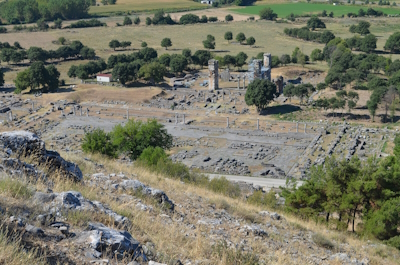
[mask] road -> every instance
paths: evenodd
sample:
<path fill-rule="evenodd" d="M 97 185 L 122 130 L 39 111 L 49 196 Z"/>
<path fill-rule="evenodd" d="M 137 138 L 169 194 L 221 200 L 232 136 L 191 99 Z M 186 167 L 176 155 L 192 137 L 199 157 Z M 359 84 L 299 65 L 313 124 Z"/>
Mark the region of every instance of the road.
<path fill-rule="evenodd" d="M 211 179 L 217 177 L 223 176 L 229 180 L 239 182 L 237 181 L 242 181 L 255 185 L 261 186 L 267 189 L 273 188 L 277 188 L 280 186 L 285 186 L 287 180 L 283 179 L 278 179 L 266 178 L 258 177 L 240 176 L 234 175 L 214 174 L 207 174 L 210 178 Z M 299 186 L 303 184 L 303 182 L 298 180 L 297 185 L 298 186 Z"/>

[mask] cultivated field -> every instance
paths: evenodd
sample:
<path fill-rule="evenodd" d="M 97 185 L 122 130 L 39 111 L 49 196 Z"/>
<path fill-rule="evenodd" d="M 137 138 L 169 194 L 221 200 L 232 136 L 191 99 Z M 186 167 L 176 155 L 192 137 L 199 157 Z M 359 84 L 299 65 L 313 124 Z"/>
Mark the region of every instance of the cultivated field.
<path fill-rule="evenodd" d="M 91 6 L 89 13 L 93 14 L 96 13 L 100 14 L 103 13 L 119 12 L 117 11 L 126 12 L 128 11 L 133 12 L 138 12 L 149 11 L 158 9 L 171 10 L 194 9 L 206 8 L 209 6 L 190 0 L 148 0 L 144 1 L 138 0 L 118 0 L 115 5 L 107 5 Z"/>
<path fill-rule="evenodd" d="M 232 9 L 236 12 L 245 14 L 249 14 L 258 15 L 263 8 L 270 7 L 274 12 L 278 14 L 278 17 L 283 18 L 291 14 L 291 13 L 300 15 L 309 14 L 316 14 L 320 13 L 325 9 L 328 13 L 333 12 L 335 17 L 338 17 L 343 15 L 347 15 L 347 13 L 358 13 L 359 9 L 362 8 L 366 11 L 368 7 L 364 6 L 354 5 L 339 5 L 335 6 L 328 4 L 312 4 L 304 3 L 298 2 L 300 3 L 293 3 L 275 4 L 248 6 L 244 8 L 238 8 Z M 375 10 L 379 10 L 387 14 L 400 14 L 400 8 L 396 7 L 391 7 L 383 8 L 376 5 L 370 5 Z"/>

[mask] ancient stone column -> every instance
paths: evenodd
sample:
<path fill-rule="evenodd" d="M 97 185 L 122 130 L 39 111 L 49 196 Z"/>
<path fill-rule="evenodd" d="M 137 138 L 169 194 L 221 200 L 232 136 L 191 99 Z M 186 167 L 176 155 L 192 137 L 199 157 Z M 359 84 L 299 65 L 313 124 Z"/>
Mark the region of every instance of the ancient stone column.
<path fill-rule="evenodd" d="M 175 124 L 179 123 L 178 122 L 178 115 L 179 114 L 175 113 Z"/>
<path fill-rule="evenodd" d="M 86 114 L 88 118 L 89 116 L 89 109 L 87 107 Z"/>
<path fill-rule="evenodd" d="M 212 59 L 208 61 L 209 79 L 209 90 L 215 90 L 219 88 L 219 83 L 218 65 L 218 61 L 213 59 Z"/>
<path fill-rule="evenodd" d="M 271 53 L 264 53 L 264 67 L 271 68 Z"/>
<path fill-rule="evenodd" d="M 10 122 L 13 120 L 13 117 L 11 109 L 8 113 L 8 118 Z"/>
<path fill-rule="evenodd" d="M 257 119 L 257 130 L 259 130 L 259 119 Z"/>
<path fill-rule="evenodd" d="M 304 133 L 306 133 L 306 122 L 304 125 Z"/>
<path fill-rule="evenodd" d="M 254 65 L 254 79 L 262 79 L 262 60 L 255 60 L 253 61 Z"/>
<path fill-rule="evenodd" d="M 224 100 L 224 91 L 222 91 L 222 100 Z"/>
<path fill-rule="evenodd" d="M 127 110 L 127 120 L 129 120 L 129 107 Z"/>
<path fill-rule="evenodd" d="M 227 117 L 227 124 L 226 128 L 229 128 L 229 117 Z"/>
<path fill-rule="evenodd" d="M 75 105 L 73 105 L 73 115 L 75 116 L 76 115 L 75 110 Z"/>
<path fill-rule="evenodd" d="M 32 100 L 32 111 L 34 111 L 34 102 Z"/>
<path fill-rule="evenodd" d="M 296 126 L 296 132 L 298 132 L 298 125 L 299 125 L 297 121 Z"/>
<path fill-rule="evenodd" d="M 80 106 L 80 116 L 82 116 L 82 106 Z"/>
<path fill-rule="evenodd" d="M 183 125 L 185 125 L 185 114 L 183 114 Z"/>
<path fill-rule="evenodd" d="M 243 88 L 245 91 L 245 82 L 246 76 L 243 76 Z"/>
<path fill-rule="evenodd" d="M 240 76 L 238 76 L 238 89 L 240 89 Z"/>

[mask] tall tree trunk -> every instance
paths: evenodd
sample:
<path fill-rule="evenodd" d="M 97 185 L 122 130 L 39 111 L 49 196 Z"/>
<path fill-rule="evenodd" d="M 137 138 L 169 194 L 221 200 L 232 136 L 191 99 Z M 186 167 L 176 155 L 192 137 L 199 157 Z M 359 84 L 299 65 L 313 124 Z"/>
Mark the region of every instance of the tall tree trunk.
<path fill-rule="evenodd" d="M 339 216 L 339 222 L 342 221 L 342 213 L 340 211 Z"/>
<path fill-rule="evenodd" d="M 354 209 L 353 217 L 352 224 L 352 232 L 355 232 L 354 225 L 355 227 L 355 221 L 356 213 L 356 209 Z"/>
<path fill-rule="evenodd" d="M 326 216 L 326 222 L 329 222 L 329 218 L 330 214 L 329 211 Z"/>

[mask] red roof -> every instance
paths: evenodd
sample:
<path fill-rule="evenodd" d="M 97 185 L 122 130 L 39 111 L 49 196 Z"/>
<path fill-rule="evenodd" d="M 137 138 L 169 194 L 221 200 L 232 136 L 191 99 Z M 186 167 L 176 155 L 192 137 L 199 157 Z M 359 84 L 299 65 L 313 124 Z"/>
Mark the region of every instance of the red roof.
<path fill-rule="evenodd" d="M 103 77 L 107 77 L 112 78 L 112 75 L 110 74 L 98 74 L 97 76 Z"/>

